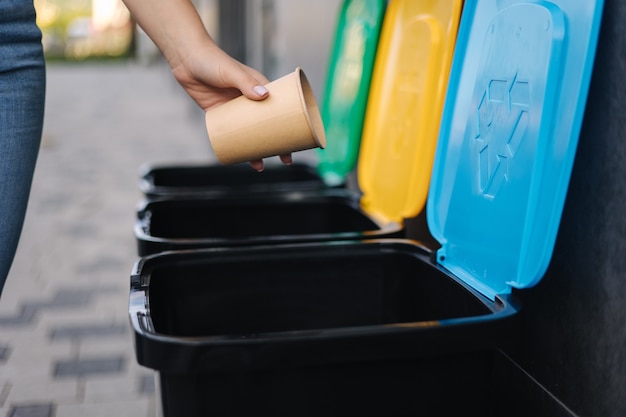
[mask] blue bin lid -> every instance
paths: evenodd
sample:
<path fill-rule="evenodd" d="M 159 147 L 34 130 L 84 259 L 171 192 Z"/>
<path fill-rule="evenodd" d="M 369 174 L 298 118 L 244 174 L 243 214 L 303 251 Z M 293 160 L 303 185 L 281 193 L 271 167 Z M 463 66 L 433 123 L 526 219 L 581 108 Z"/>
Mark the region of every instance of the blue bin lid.
<path fill-rule="evenodd" d="M 497 295 L 510 293 L 512 288 L 525 288 L 535 285 L 544 275 L 552 255 L 572 167 L 587 96 L 603 6 L 603 0 L 556 0 L 552 1 L 474 0 L 465 3 L 446 99 L 427 202 L 427 219 L 430 232 L 442 244 L 436 255 L 440 264 L 490 299 Z"/>

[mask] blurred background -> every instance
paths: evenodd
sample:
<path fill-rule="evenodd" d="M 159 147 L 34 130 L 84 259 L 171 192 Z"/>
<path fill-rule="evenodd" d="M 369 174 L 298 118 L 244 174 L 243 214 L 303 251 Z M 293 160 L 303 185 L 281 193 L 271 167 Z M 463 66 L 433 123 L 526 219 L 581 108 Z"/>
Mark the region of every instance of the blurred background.
<path fill-rule="evenodd" d="M 133 50 L 134 29 L 130 16 L 121 0 L 35 0 L 39 27 L 42 29 L 44 50 L 49 59 L 83 60 L 91 58 L 114 57 L 128 56 Z"/>
<path fill-rule="evenodd" d="M 195 4 L 210 34 L 231 55 L 264 73 L 271 80 L 290 72 L 298 65 L 304 69 L 318 96 L 322 90 L 330 44 L 333 36 L 336 14 L 340 5 L 340 0 L 327 0 L 312 2 L 304 0 L 194 0 Z M 43 33 L 43 42 L 46 55 L 49 60 L 79 63 L 85 61 L 121 59 L 135 59 L 144 65 L 160 59 L 160 54 L 151 41 L 134 23 L 122 0 L 35 0 L 39 25 Z"/>

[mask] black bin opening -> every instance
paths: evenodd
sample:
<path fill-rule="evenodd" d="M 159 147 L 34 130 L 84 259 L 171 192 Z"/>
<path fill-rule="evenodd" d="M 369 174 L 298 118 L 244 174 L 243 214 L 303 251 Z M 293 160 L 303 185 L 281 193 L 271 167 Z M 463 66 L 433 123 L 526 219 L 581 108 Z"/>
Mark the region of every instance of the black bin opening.
<path fill-rule="evenodd" d="M 261 173 L 255 171 L 247 164 L 230 166 L 177 166 L 153 168 L 144 175 L 143 179 L 148 182 L 154 187 L 202 188 L 228 186 L 243 187 L 249 187 L 256 184 L 277 183 L 295 183 L 313 181 L 322 182 L 315 169 L 303 164 L 288 166 L 269 166 Z"/>
<path fill-rule="evenodd" d="M 400 252 L 371 251 L 363 252 L 356 250 L 352 253 L 314 253 L 282 257 L 278 254 L 251 255 L 213 262 L 164 265 L 151 272 L 149 295 L 152 320 L 158 333 L 176 336 L 202 336 L 289 331 L 429 321 L 490 314 L 492 310 L 463 286 L 423 259 Z"/>
<path fill-rule="evenodd" d="M 207 201 L 202 199 L 191 201 L 163 201 L 153 204 L 143 216 L 148 219 L 147 228 L 150 236 L 169 239 L 234 238 L 253 236 L 324 234 L 380 230 L 379 226 L 352 203 L 337 199 L 320 199 L 302 202 L 270 199 L 256 199 L 252 205 L 243 200 L 225 201 Z"/>

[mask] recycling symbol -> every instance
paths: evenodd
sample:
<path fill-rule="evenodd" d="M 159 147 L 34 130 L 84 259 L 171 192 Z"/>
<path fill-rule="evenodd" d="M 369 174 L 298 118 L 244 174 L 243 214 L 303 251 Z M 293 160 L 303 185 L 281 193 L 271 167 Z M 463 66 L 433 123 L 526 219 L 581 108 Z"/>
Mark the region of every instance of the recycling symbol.
<path fill-rule="evenodd" d="M 509 166 L 514 160 L 516 153 L 525 137 L 529 122 L 528 112 L 529 106 L 529 82 L 518 80 L 517 74 L 510 80 L 503 80 L 493 79 L 487 83 L 487 87 L 483 90 L 476 113 L 477 121 L 474 137 L 474 147 L 476 151 L 479 187 L 482 194 L 489 198 L 494 198 L 502 185 L 509 180 Z"/>

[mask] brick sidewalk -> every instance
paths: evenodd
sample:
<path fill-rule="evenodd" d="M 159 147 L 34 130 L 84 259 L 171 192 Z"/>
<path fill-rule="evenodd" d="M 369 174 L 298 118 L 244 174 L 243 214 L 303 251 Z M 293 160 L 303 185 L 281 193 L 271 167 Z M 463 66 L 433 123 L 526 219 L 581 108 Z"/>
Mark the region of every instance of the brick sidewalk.
<path fill-rule="evenodd" d="M 214 161 L 203 125 L 203 114 L 179 88 L 162 62 L 149 67 L 123 62 L 111 64 L 50 64 L 48 68 L 47 106 L 43 141 L 33 186 L 30 204 L 18 252 L 0 303 L 0 417 L 82 417 L 87 416 L 146 417 L 155 415 L 155 397 L 152 370 L 141 367 L 136 362 L 128 317 L 129 275 L 137 255 L 132 228 L 135 207 L 141 196 L 137 187 L 137 170 L 143 162 Z"/>

